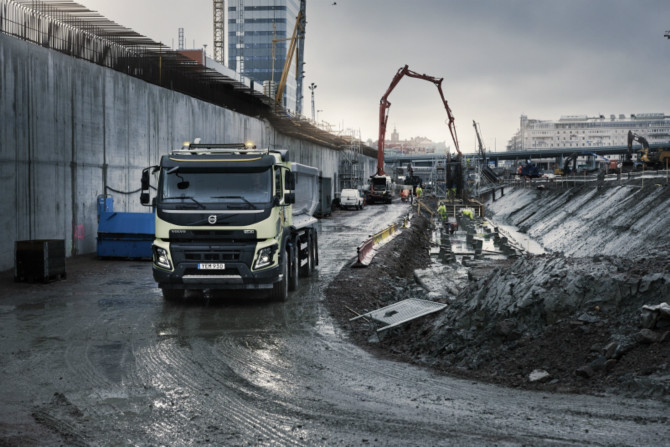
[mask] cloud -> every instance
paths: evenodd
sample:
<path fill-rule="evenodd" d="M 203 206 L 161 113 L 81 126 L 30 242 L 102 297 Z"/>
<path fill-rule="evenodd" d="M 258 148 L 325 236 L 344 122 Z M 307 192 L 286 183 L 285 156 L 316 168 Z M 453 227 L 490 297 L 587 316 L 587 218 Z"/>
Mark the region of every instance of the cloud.
<path fill-rule="evenodd" d="M 407 63 L 413 71 L 443 78 L 444 93 L 454 113 L 460 142 L 463 150 L 475 150 L 475 137 L 472 119 L 480 123 L 486 145 L 502 149 L 518 128 L 520 114 L 527 114 L 529 118 L 553 120 L 568 114 L 608 114 L 652 112 L 669 112 L 670 84 L 667 79 L 670 71 L 670 41 L 662 36 L 670 27 L 670 3 L 666 0 L 467 0 L 338 0 L 337 5 L 325 0 L 310 0 L 307 5 L 306 70 L 305 86 L 316 82 L 315 101 L 319 116 L 340 128 L 360 129 L 365 138 L 377 139 L 379 101 L 397 70 Z M 183 2 L 163 0 L 79 0 L 82 4 L 93 7 L 117 22 L 169 45 L 177 40 L 177 29 L 184 26 L 187 46 L 207 44 L 211 55 L 212 13 L 210 0 Z M 395 124 L 402 137 L 426 136 L 437 141 L 450 140 L 444 121 L 446 114 L 433 85 L 416 79 L 403 79 L 391 95 L 389 129 Z M 310 95 L 305 93 L 304 111 L 311 111 Z M 162 20 L 154 20 L 158 10 Z"/>

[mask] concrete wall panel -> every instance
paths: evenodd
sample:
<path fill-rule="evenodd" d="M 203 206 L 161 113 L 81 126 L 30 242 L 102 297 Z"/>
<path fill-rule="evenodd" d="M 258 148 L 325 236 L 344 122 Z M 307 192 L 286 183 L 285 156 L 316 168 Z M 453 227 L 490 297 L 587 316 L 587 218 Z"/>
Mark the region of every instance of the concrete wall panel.
<path fill-rule="evenodd" d="M 341 152 L 279 134 L 265 121 L 237 113 L 211 104 L 42 47 L 0 34 L 0 179 L 3 189 L 0 199 L 0 225 L 6 232 L 0 243 L 0 271 L 14 267 L 13 249 L 15 240 L 56 238 L 65 240 L 68 255 L 96 252 L 97 196 L 107 193 L 113 196 L 115 211 L 148 212 L 139 202 L 138 188 L 142 168 L 159 163 L 160 156 L 198 137 L 204 142 L 243 142 L 251 139 L 259 147 L 290 148 L 292 160 L 318 167 L 324 176 L 336 178 Z"/>

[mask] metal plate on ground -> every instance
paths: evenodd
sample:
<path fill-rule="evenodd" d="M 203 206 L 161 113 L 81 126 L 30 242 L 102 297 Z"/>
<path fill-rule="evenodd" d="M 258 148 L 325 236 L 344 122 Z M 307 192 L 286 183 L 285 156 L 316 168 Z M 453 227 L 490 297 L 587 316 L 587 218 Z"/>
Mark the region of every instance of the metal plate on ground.
<path fill-rule="evenodd" d="M 445 308 L 446 304 L 425 300 L 411 298 L 393 304 L 367 313 L 350 319 L 352 321 L 364 317 L 369 317 L 378 322 L 386 324 L 386 326 L 376 330 L 379 332 L 392 328 L 425 315 L 439 311 Z"/>

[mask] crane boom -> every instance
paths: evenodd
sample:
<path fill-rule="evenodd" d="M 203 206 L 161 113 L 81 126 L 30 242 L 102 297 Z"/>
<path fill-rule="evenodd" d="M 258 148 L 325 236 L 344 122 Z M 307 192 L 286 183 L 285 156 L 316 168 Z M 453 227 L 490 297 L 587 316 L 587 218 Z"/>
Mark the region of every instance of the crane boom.
<path fill-rule="evenodd" d="M 303 21 L 304 17 L 301 9 L 296 18 L 296 23 L 294 27 L 293 33 L 291 38 L 273 40 L 273 42 L 284 40 L 290 40 L 289 48 L 287 54 L 280 81 L 276 92 L 275 101 L 281 105 L 283 92 L 285 88 L 293 57 L 296 51 L 298 39 L 303 36 L 299 36 L 299 32 L 304 32 Z M 298 58 L 296 58 L 296 76 L 299 70 L 298 63 Z"/>
<path fill-rule="evenodd" d="M 406 76 L 426 80 L 433 83 L 437 88 L 448 116 L 448 125 L 458 156 L 462 155 L 459 146 L 453 116 L 447 101 L 444 96 L 441 85 L 443 78 L 437 78 L 424 74 L 420 74 L 416 72 L 409 70 L 408 64 L 398 70 L 386 92 L 382 97 L 380 101 L 379 122 L 380 122 L 378 144 L 378 158 L 377 175 L 385 175 L 383 167 L 384 165 L 384 150 L 386 127 L 388 119 L 388 112 L 391 104 L 387 98 L 402 78 Z"/>
<path fill-rule="evenodd" d="M 478 142 L 479 150 L 481 156 L 482 162 L 486 163 L 485 162 L 485 150 L 482 142 L 480 133 L 476 122 L 473 119 L 473 126 L 475 129 L 476 134 Z"/>

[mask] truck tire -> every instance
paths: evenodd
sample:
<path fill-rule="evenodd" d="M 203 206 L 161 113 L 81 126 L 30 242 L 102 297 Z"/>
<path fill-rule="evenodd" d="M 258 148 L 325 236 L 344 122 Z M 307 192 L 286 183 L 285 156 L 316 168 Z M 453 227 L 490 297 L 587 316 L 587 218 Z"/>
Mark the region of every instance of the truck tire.
<path fill-rule="evenodd" d="M 300 276 L 305 277 L 309 277 L 312 273 L 314 269 L 314 262 L 312 249 L 313 239 L 312 241 L 311 231 L 306 234 L 307 240 L 307 249 L 305 254 L 307 261 L 305 264 L 300 266 Z"/>
<path fill-rule="evenodd" d="M 298 242 L 296 239 L 293 249 L 288 252 L 291 254 L 290 258 L 289 269 L 289 291 L 293 291 L 298 288 L 299 276 L 299 251 Z"/>
<path fill-rule="evenodd" d="M 274 301 L 280 301 L 282 302 L 286 300 L 288 296 L 288 275 L 289 271 L 288 267 L 289 259 L 288 253 L 285 253 L 284 257 L 284 261 L 282 265 L 282 280 L 279 282 L 274 284 L 271 294 L 271 299 Z"/>
<path fill-rule="evenodd" d="M 312 235 L 311 254 L 313 260 L 313 264 L 314 268 L 319 265 L 318 250 L 318 234 L 316 230 L 312 233 Z"/>
<path fill-rule="evenodd" d="M 176 289 L 162 288 L 162 292 L 163 296 L 166 301 L 178 301 L 183 299 L 185 294 L 185 289 Z"/>

